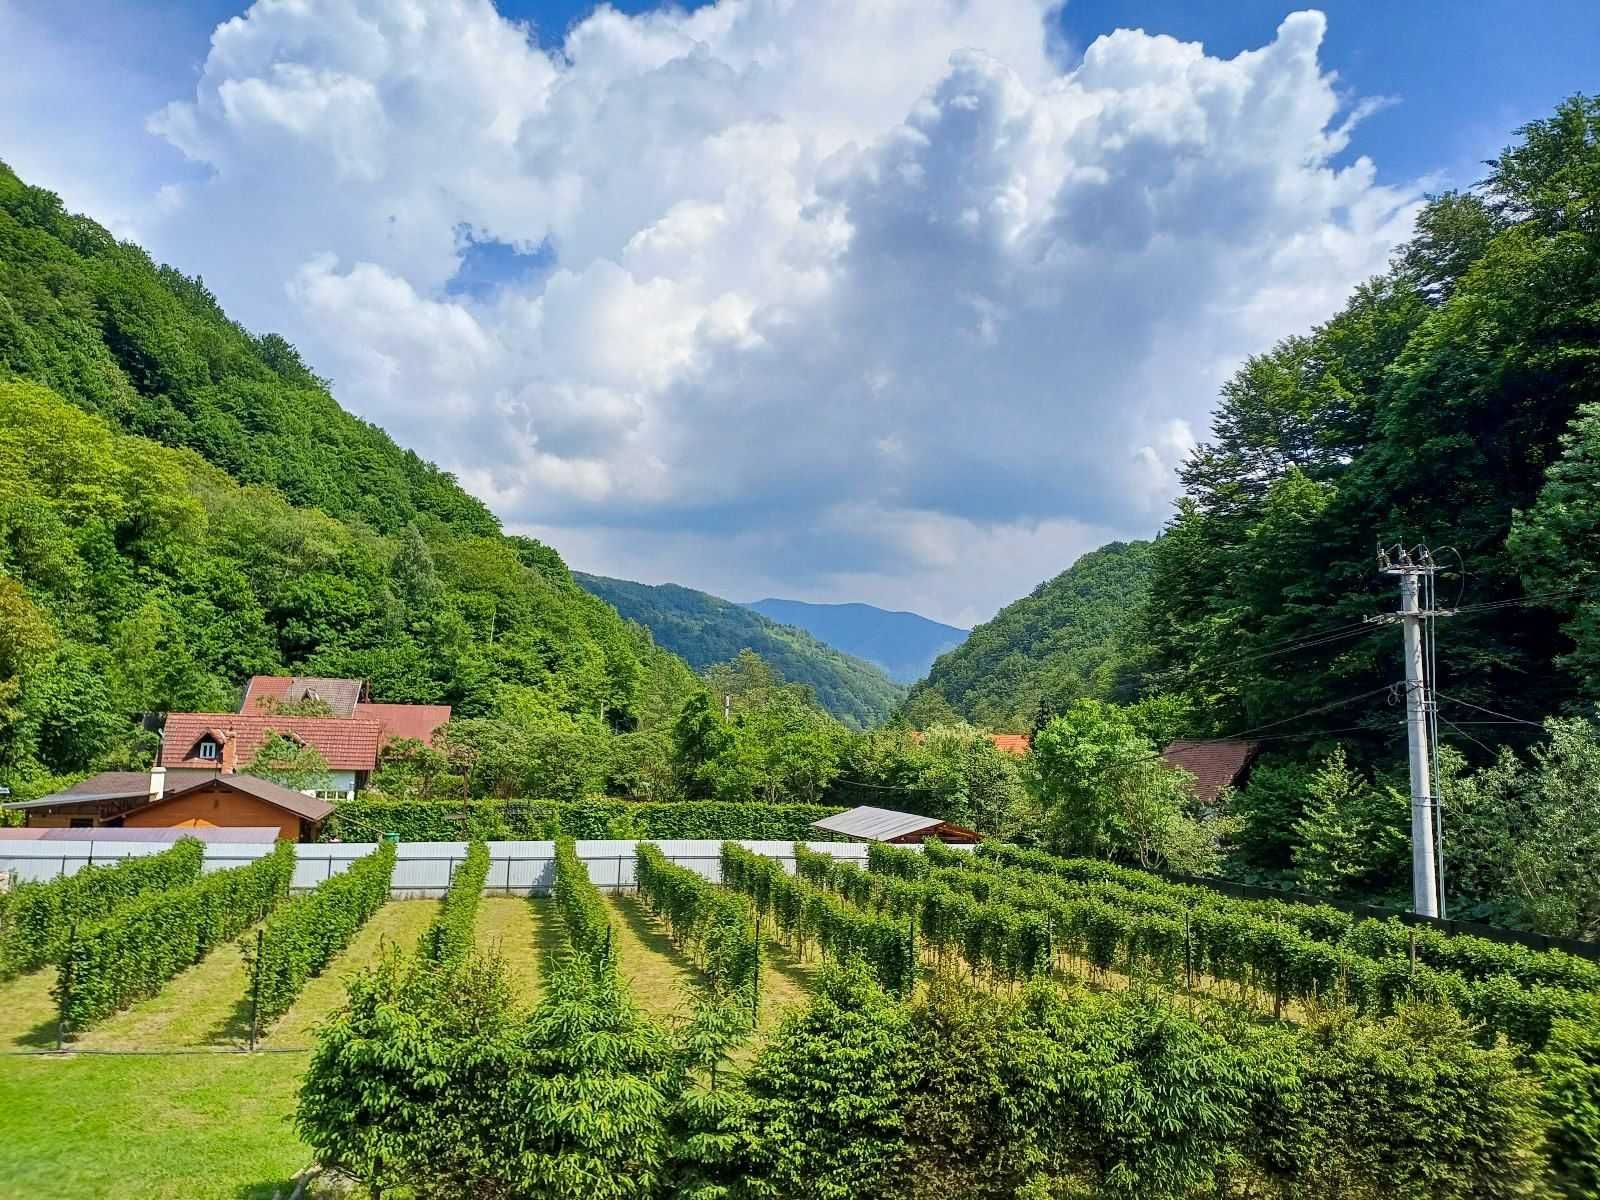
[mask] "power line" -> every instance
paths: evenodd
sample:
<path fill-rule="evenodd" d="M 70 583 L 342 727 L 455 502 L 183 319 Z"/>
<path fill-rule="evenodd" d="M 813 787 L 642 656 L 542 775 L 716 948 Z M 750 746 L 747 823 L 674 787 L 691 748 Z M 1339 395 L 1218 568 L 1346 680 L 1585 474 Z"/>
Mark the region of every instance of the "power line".
<path fill-rule="evenodd" d="M 1513 724 L 1528 726 L 1542 730 L 1544 727 L 1541 723 L 1520 718 L 1507 714 L 1439 692 L 1435 692 L 1438 697 L 1474 710 L 1479 711 Z"/>

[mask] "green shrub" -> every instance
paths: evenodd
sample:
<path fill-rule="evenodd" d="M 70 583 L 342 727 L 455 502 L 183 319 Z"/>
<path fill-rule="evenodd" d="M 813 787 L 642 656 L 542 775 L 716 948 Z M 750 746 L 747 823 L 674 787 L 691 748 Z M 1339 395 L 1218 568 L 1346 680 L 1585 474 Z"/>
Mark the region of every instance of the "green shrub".
<path fill-rule="evenodd" d="M 59 980 L 54 991 L 64 1023 L 70 1030 L 79 1031 L 143 998 L 155 995 L 176 974 L 201 960 L 215 946 L 235 936 L 270 913 L 287 896 L 295 865 L 295 846 L 279 841 L 271 852 L 247 866 L 206 874 L 187 886 L 145 895 L 116 909 L 106 920 L 79 931 L 66 950 Z"/>
<path fill-rule="evenodd" d="M 609 917 L 600 893 L 577 856 L 573 838 L 560 838 L 556 843 L 554 896 L 561 915 L 569 944 L 575 952 L 593 961 L 609 955 L 612 942 L 612 932 Z"/>
<path fill-rule="evenodd" d="M 744 997 L 752 995 L 760 964 L 751 906 L 744 898 L 713 883 L 692 870 L 670 863 L 656 846 L 642 841 L 636 849 L 636 874 L 639 890 L 653 912 L 666 918 L 673 939 L 694 957 L 716 990 Z"/>
<path fill-rule="evenodd" d="M 350 864 L 344 872 L 332 876 L 309 893 L 289 900 L 267 920 L 259 941 L 247 938 L 242 944 L 250 974 L 259 1029 L 269 1026 L 286 1012 L 309 980 L 320 973 L 335 955 L 344 949 L 369 918 L 388 901 L 396 853 L 396 845 L 385 841 L 374 852 Z"/>
<path fill-rule="evenodd" d="M 441 801 L 392 800 L 366 796 L 338 803 L 323 827 L 323 839 L 368 841 L 390 831 L 405 841 L 458 840 L 465 837 L 486 840 L 540 840 L 564 836 L 580 839 L 639 837 L 649 840 L 687 839 L 732 840 L 839 840 L 813 828 L 810 823 L 843 810 L 823 805 L 703 802 L 557 801 L 499 800 Z"/>
<path fill-rule="evenodd" d="M 488 846 L 480 840 L 470 844 L 466 858 L 457 868 L 441 904 L 439 913 L 423 937 L 420 949 L 426 959 L 437 965 L 452 967 L 458 965 L 468 956 L 473 944 L 473 929 L 479 904 L 490 867 Z"/>
<path fill-rule="evenodd" d="M 59 960 L 73 927 L 86 925 L 103 919 L 125 903 L 146 894 L 185 885 L 200 877 L 205 849 L 197 839 L 183 838 L 170 849 L 156 855 L 129 857 L 116 864 L 86 866 L 74 874 L 48 881 L 20 883 L 6 898 L 0 913 L 0 980 Z"/>

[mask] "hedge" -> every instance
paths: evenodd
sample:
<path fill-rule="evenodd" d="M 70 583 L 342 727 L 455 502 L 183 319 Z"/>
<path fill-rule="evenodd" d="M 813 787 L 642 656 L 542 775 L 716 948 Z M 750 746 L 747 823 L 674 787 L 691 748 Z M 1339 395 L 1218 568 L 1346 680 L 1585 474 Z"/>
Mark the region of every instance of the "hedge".
<path fill-rule="evenodd" d="M 67 947 L 54 993 L 65 1028 L 82 1030 L 141 999 L 155 995 L 176 974 L 201 960 L 215 945 L 232 938 L 267 915 L 287 896 L 296 862 L 293 843 L 279 841 L 271 852 L 247 866 L 207 874 L 186 886 L 145 895 L 116 909 L 108 918 L 79 932 Z"/>
<path fill-rule="evenodd" d="M 402 841 L 462 840 L 541 840 L 564 836 L 582 839 L 621 838 L 739 840 L 837 840 L 834 836 L 810 828 L 812 822 L 842 811 L 839 807 L 818 805 L 704 802 L 554 801 L 505 800 L 409 801 L 362 797 L 338 803 L 323 826 L 323 840 L 374 841 L 381 833 L 396 833 Z"/>
<path fill-rule="evenodd" d="M 666 918 L 673 941 L 692 955 L 716 991 L 754 997 L 760 963 L 752 907 L 746 899 L 713 883 L 693 870 L 670 863 L 656 846 L 641 841 L 636 850 L 636 875 L 639 891 L 654 914 Z"/>
<path fill-rule="evenodd" d="M 85 866 L 76 873 L 44 882 L 24 882 L 13 888 L 0 915 L 0 979 L 36 969 L 61 957 L 73 927 L 91 924 L 107 917 L 121 905 L 146 894 L 189 884 L 200 877 L 204 855 L 203 844 L 196 839 L 185 837 L 160 854 L 126 858 L 115 864 Z"/>
<path fill-rule="evenodd" d="M 340 873 L 330 877 L 311 892 L 292 899 L 275 911 L 265 924 L 259 940 L 247 937 L 241 944 L 250 973 L 251 995 L 254 1005 L 256 1031 L 271 1025 L 288 1010 L 308 981 L 321 973 L 334 956 L 343 950 L 372 915 L 389 900 L 397 846 L 387 842 Z"/>
<path fill-rule="evenodd" d="M 863 960 L 886 989 L 903 996 L 914 986 L 917 968 L 914 936 L 910 922 L 862 911 L 797 873 L 791 877 L 777 860 L 760 855 L 727 841 L 721 851 L 722 884 L 751 898 L 758 913 L 772 916 L 782 933 L 799 948 L 814 939 L 827 956 L 841 961 L 853 958 Z M 815 874 L 821 869 L 802 847 L 796 847 L 799 857 L 807 862 L 806 870 Z"/>
<path fill-rule="evenodd" d="M 482 840 L 475 840 L 470 844 L 466 857 L 457 868 L 441 903 L 440 912 L 424 935 L 420 947 L 423 956 L 435 964 L 450 967 L 457 965 L 467 957 L 473 945 L 473 930 L 480 901 L 490 867 L 489 849 Z"/>
<path fill-rule="evenodd" d="M 577 856 L 573 839 L 561 838 L 556 841 L 554 897 L 563 922 L 569 944 L 575 952 L 597 963 L 610 955 L 612 944 L 612 930 L 607 910 L 598 889 L 591 880 L 585 867 Z"/>

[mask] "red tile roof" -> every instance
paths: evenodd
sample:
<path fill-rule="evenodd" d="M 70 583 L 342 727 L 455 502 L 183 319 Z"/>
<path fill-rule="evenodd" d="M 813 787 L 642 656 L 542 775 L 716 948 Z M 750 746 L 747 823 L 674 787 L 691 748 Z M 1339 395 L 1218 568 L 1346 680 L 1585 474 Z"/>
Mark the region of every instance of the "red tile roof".
<path fill-rule="evenodd" d="M 382 727 L 378 721 L 335 717 L 306 717 L 202 713 L 170 713 L 166 721 L 159 764 L 171 767 L 215 766 L 217 761 L 198 758 L 196 744 L 212 729 L 227 732 L 235 744 L 233 760 L 236 769 L 246 769 L 271 733 L 291 735 L 319 752 L 332 770 L 371 771 L 375 766 Z"/>
<path fill-rule="evenodd" d="M 392 739 L 413 738 L 430 745 L 437 730 L 450 720 L 452 710 L 450 705 L 421 705 L 360 702 L 355 707 L 355 718 L 378 721 L 381 727 L 380 748 Z"/>
<path fill-rule="evenodd" d="M 1162 752 L 1162 757 L 1170 765 L 1183 769 L 1195 777 L 1193 788 L 1196 798 L 1205 803 L 1213 803 L 1224 788 L 1238 782 L 1259 749 L 1259 743 L 1247 741 L 1199 741 L 1180 740 L 1170 743 Z"/>
<path fill-rule="evenodd" d="M 1031 744 L 1029 734 L 991 733 L 989 737 L 998 749 L 1007 753 L 1019 756 L 1025 755 L 1029 752 Z"/>
<path fill-rule="evenodd" d="M 301 677 L 253 676 L 248 684 L 240 708 L 240 714 L 256 714 L 262 711 L 263 702 L 272 701 L 295 703 L 314 695 L 328 704 L 334 716 L 348 718 L 354 715 L 364 686 L 363 680 L 326 677 Z"/>

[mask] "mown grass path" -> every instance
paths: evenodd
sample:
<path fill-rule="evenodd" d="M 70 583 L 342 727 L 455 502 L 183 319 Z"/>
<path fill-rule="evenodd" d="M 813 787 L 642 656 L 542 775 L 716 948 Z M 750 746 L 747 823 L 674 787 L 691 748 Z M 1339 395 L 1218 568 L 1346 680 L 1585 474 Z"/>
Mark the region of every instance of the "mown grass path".
<path fill-rule="evenodd" d="M 47 967 L 0 985 L 0 1052 L 55 1048 L 57 1007 L 50 993 L 57 979 L 56 967 Z"/>
<path fill-rule="evenodd" d="M 474 942 L 479 954 L 498 958 L 504 963 L 515 995 L 521 1002 L 530 1005 L 536 1002 L 541 990 L 541 965 L 540 928 L 556 915 L 543 904 L 518 897 L 486 896 L 480 902 L 474 930 Z"/>
<path fill-rule="evenodd" d="M 437 912 L 438 902 L 434 900 L 392 900 L 370 918 L 343 953 L 333 961 L 323 973 L 309 982 L 288 1012 L 268 1032 L 262 1044 L 269 1049 L 313 1046 L 316 1027 L 345 1000 L 347 980 L 351 974 L 378 961 L 387 947 L 396 947 L 410 953 Z"/>
<path fill-rule="evenodd" d="M 230 1050 L 247 1045 L 249 1021 L 249 978 L 238 940 L 231 940 L 213 948 L 202 961 L 177 975 L 155 996 L 141 1001 L 76 1036 L 69 1046 L 82 1050 L 145 1050 L 191 1048 Z M 257 933 L 254 927 L 241 936 L 253 941 Z"/>

